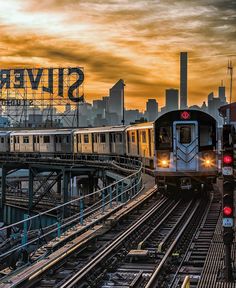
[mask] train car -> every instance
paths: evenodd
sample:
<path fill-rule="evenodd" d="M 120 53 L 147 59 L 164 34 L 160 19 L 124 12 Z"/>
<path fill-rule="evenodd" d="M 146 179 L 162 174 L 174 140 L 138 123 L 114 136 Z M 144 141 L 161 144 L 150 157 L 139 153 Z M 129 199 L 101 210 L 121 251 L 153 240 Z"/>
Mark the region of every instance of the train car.
<path fill-rule="evenodd" d="M 74 137 L 72 137 L 73 131 L 70 129 L 53 129 L 49 130 L 27 130 L 15 131 L 10 133 L 10 151 L 16 153 L 47 153 L 64 154 L 73 152 L 72 148 L 73 148 L 72 142 Z"/>
<path fill-rule="evenodd" d="M 0 131 L 0 153 L 5 152 L 9 152 L 10 150 L 10 132 L 8 131 Z"/>
<path fill-rule="evenodd" d="M 143 164 L 148 167 L 153 168 L 154 148 L 154 136 L 153 123 L 151 122 L 145 122 L 147 123 L 135 124 L 137 125 L 132 125 L 126 129 L 127 138 L 127 142 L 126 146 L 127 154 L 128 156 L 137 158 L 142 160 Z"/>
<path fill-rule="evenodd" d="M 84 153 L 90 154 L 94 153 L 99 154 L 126 155 L 125 147 L 126 139 L 125 131 L 126 127 L 124 126 L 109 126 L 107 127 L 83 128 L 74 131 L 74 153 Z"/>
<path fill-rule="evenodd" d="M 154 143 L 155 155 L 155 174 L 156 182 L 159 188 L 163 193 L 168 195 L 173 194 L 180 194 L 186 191 L 193 191 L 196 193 L 202 191 L 206 192 L 211 187 L 211 183 L 215 181 L 217 176 L 217 144 L 216 140 L 217 124 L 215 119 L 211 116 L 201 111 L 195 110 L 177 110 L 166 113 L 158 118 L 154 123 L 154 129 L 155 139 Z"/>

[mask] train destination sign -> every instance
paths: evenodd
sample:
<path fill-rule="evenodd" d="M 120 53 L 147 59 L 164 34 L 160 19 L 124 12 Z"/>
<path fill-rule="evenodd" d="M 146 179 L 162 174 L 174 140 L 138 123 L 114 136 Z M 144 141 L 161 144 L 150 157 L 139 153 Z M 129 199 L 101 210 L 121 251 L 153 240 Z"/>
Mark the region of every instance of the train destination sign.
<path fill-rule="evenodd" d="M 82 100 L 82 96 L 77 96 L 76 90 L 81 86 L 84 81 L 84 75 L 83 68 L 77 67 L 70 67 L 68 68 L 45 68 L 7 69 L 0 69 L 0 89 L 24 89 L 28 88 L 32 90 L 41 90 L 38 92 L 53 94 L 62 97 L 68 97 L 71 101 L 75 102 L 79 102 Z"/>

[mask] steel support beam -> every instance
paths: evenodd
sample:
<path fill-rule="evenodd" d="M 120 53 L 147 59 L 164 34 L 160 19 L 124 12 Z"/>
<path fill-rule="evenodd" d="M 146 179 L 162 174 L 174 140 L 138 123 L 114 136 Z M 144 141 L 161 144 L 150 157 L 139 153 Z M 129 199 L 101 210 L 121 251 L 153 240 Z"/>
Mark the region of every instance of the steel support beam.
<path fill-rule="evenodd" d="M 28 197 L 29 205 L 28 203 L 29 214 L 33 206 L 34 190 L 33 192 L 34 184 L 34 174 L 35 174 L 33 170 L 31 169 L 33 168 L 29 168 L 29 181 L 28 185 L 29 183 L 28 190 Z"/>
<path fill-rule="evenodd" d="M 69 191 L 68 186 L 70 181 L 69 177 L 70 171 L 67 171 L 65 168 L 63 171 L 63 180 L 62 191 L 63 203 L 65 203 L 69 201 Z M 63 212 L 62 210 L 63 216 L 63 218 L 66 218 L 68 215 L 68 208 L 67 206 L 63 206 Z"/>
<path fill-rule="evenodd" d="M 1 191 L 0 208 L 1 208 L 0 217 L 1 218 L 0 220 L 4 222 L 7 222 L 7 214 L 6 212 L 4 216 L 4 210 L 6 209 L 4 209 L 6 201 L 6 185 L 7 187 L 6 183 L 7 171 L 6 165 L 2 165 L 2 169 L 1 186 Z"/>

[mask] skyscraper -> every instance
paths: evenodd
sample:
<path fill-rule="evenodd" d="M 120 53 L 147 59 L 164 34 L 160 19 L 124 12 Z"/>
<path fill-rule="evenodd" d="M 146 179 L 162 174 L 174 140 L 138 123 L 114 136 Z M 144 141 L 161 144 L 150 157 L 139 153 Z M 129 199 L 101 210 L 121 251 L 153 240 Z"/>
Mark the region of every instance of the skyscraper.
<path fill-rule="evenodd" d="M 166 111 L 177 110 L 178 108 L 178 89 L 167 89 L 166 92 Z"/>
<path fill-rule="evenodd" d="M 223 103 L 226 104 L 226 99 L 225 90 L 225 86 L 223 86 L 223 82 L 222 82 L 220 87 L 219 85 L 218 91 L 218 95 L 222 103 L 223 106 Z"/>
<path fill-rule="evenodd" d="M 180 109 L 185 109 L 187 106 L 187 63 L 188 57 L 187 52 L 180 52 Z"/>
<path fill-rule="evenodd" d="M 123 119 L 124 97 L 124 87 L 125 85 L 123 80 L 121 78 L 110 90 L 109 96 L 108 107 L 109 113 L 115 113 L 118 115 L 119 123 L 116 124 L 120 124 Z"/>
<path fill-rule="evenodd" d="M 158 115 L 158 104 L 155 99 L 148 99 L 148 102 L 146 102 L 146 110 L 148 121 L 152 121 L 156 120 L 156 119 Z"/>

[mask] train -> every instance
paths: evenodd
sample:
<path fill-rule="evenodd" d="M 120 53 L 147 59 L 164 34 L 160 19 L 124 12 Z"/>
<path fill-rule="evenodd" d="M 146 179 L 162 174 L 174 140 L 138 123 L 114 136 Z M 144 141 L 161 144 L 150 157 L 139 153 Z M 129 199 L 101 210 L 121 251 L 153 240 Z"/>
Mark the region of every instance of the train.
<path fill-rule="evenodd" d="M 204 112 L 196 110 L 178 110 L 169 112 L 161 116 L 154 122 L 155 146 L 155 172 L 156 182 L 160 190 L 169 195 L 176 195 L 190 190 L 197 194 L 201 193 L 205 194 L 212 188 L 212 184 L 216 182 L 218 171 L 219 150 L 217 138 L 217 121 L 211 116 Z"/>
<path fill-rule="evenodd" d="M 57 157 L 64 155 L 79 155 L 83 154 L 94 155 L 99 154 L 125 156 L 132 158 L 141 160 L 146 169 L 151 169 L 155 176 L 157 186 L 162 193 L 168 195 L 190 191 L 194 191 L 198 193 L 207 189 L 215 182 L 218 173 L 217 164 L 217 124 L 215 119 L 206 113 L 198 110 L 176 110 L 165 113 L 152 122 L 130 125 L 113 126 L 86 128 L 62 129 L 23 130 L 11 131 L 0 131 L 0 153 L 9 153 L 16 156 L 29 155 L 33 155 L 36 157 L 53 155 Z"/>

